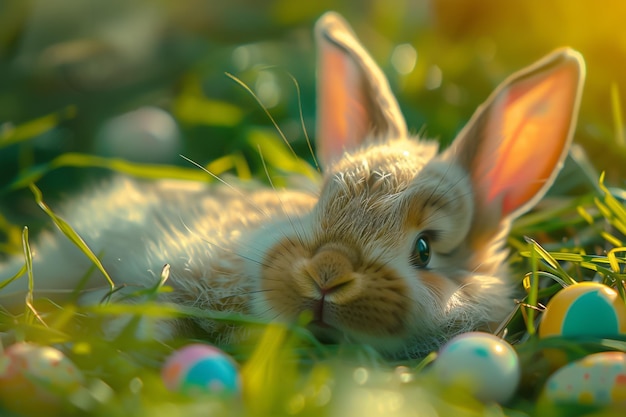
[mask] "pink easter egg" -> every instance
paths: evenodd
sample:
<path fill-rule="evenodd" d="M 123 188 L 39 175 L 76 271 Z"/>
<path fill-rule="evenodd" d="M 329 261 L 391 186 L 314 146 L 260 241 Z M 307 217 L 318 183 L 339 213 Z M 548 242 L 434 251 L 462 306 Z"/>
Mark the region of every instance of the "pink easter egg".
<path fill-rule="evenodd" d="M 241 389 L 241 383 L 237 365 L 232 358 L 217 348 L 209 345 L 201 344 L 192 344 L 178 350 L 168 357 L 162 369 L 162 379 L 165 385 L 169 390 L 186 394 L 211 394 L 229 397 L 238 395 Z"/>

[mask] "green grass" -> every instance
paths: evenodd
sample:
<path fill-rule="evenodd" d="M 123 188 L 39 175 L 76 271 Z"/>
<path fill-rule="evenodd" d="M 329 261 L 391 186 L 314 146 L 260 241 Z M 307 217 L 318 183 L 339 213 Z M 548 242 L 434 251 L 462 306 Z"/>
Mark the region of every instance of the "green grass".
<path fill-rule="evenodd" d="M 566 284 L 597 278 L 625 295 L 626 231 L 623 172 L 626 161 L 620 92 L 626 82 L 618 64 L 624 55 L 608 46 L 623 45 L 622 3 L 603 8 L 562 0 L 549 3 L 534 0 L 512 9 L 507 2 L 467 2 L 463 9 L 439 8 L 432 16 L 401 1 L 370 3 L 339 1 L 336 8 L 345 14 L 388 75 L 412 128 L 426 130 L 447 143 L 499 79 L 556 47 L 567 43 L 581 50 L 588 61 L 589 73 L 576 140 L 591 150 L 588 158 L 578 150 L 546 201 L 514 224 L 507 242 L 512 251 L 508 261 L 520 291 L 519 304 L 501 333 L 519 352 L 523 374 L 521 388 L 507 405 L 482 404 L 457 390 L 439 386 L 427 372 L 437 353 L 422 359 L 391 363 L 366 346 L 329 346 L 320 344 L 302 327 L 285 328 L 258 322 L 250 318 L 155 304 L 149 296 L 169 289 L 165 280 L 142 293 L 136 304 L 109 303 L 82 307 L 71 301 L 61 304 L 27 297 L 18 315 L 0 311 L 2 345 L 22 340 L 59 348 L 81 369 L 86 381 L 80 390 L 66 399 L 66 415 L 116 416 L 388 416 L 622 416 L 624 411 L 552 406 L 539 397 L 549 371 L 546 349 L 570 361 L 604 350 L 626 351 L 626 336 L 613 340 L 538 339 L 535 329 L 545 303 Z M 317 176 L 302 129 L 313 125 L 313 55 L 300 33 L 309 34 L 314 20 L 327 4 L 293 8 L 294 2 L 274 1 L 271 7 L 252 7 L 252 12 L 237 10 L 226 1 L 221 9 L 187 10 L 177 2 L 163 1 L 161 5 L 179 21 L 172 24 L 176 30 L 154 30 L 135 81 L 113 71 L 120 81 L 100 86 L 81 65 L 101 55 L 97 45 L 86 57 L 49 21 L 49 33 L 27 20 L 26 2 L 7 3 L 0 20 L 0 79 L 8 81 L 0 93 L 0 123 L 0 141 L 0 252 L 23 254 L 29 277 L 30 241 L 44 223 L 57 223 L 71 240 L 81 246 L 79 236 L 47 206 L 68 183 L 79 182 L 85 173 L 114 171 L 144 178 L 177 178 L 211 182 L 211 176 L 180 158 L 170 164 L 141 164 L 93 155 L 89 146 L 101 121 L 142 105 L 157 104 L 174 114 L 187 141 L 183 153 L 218 175 L 233 174 L 240 178 L 266 179 L 266 170 L 279 187 L 292 175 Z M 247 343 L 221 347 L 239 362 L 244 383 L 243 398 L 232 401 L 209 397 L 188 398 L 165 390 L 159 375 L 164 358 L 176 348 L 197 341 L 183 338 L 161 343 L 135 336 L 137 321 L 131 321 L 114 340 L 104 340 L 100 331 L 105 321 L 128 313 L 153 318 L 194 317 L 235 322 L 254 329 Z M 230 71 L 249 85 L 270 72 L 280 100 L 270 111 L 302 160 L 295 159 L 251 94 L 223 75 Z M 415 70 L 405 77 L 394 72 L 387 60 L 394 45 L 406 42 L 415 46 L 419 56 Z M 28 34 L 31 41 L 39 61 L 20 60 L 21 32 Z M 429 90 L 423 87 L 433 64 L 445 75 L 441 89 Z M 238 67 L 232 61 L 236 51 L 250 53 L 251 65 Z M 134 27 L 121 25 L 114 30 L 126 30 L 132 39 Z M 59 27 L 63 25 L 66 10 L 58 8 Z M 66 51 L 55 62 L 47 52 Z M 607 46 L 608 53 L 596 53 L 597 45 Z M 460 23 L 447 10 L 466 17 Z M 607 171 L 606 178 L 594 171 L 595 167 Z M 11 67 L 14 59 L 27 66 Z M 561 16 L 556 30 L 553 16 Z M 588 17 L 603 14 L 596 22 Z"/>
<path fill-rule="evenodd" d="M 297 415 L 301 416 L 372 415 L 420 415 L 436 410 L 439 415 L 462 416 L 586 415 L 597 410 L 553 406 L 540 399 L 541 388 L 549 374 L 544 351 L 557 349 L 569 361 L 603 350 L 626 350 L 626 337 L 615 340 L 591 340 L 539 339 L 535 334 L 536 320 L 547 300 L 565 285 L 594 277 L 619 290 L 624 298 L 624 249 L 622 242 L 626 221 L 626 208 L 616 197 L 621 191 L 607 188 L 600 176 L 597 190 L 580 197 L 555 199 L 514 225 L 509 241 L 512 251 L 510 258 L 511 267 L 526 295 L 507 324 L 505 338 L 514 344 L 522 362 L 523 381 L 516 397 L 504 406 L 480 403 L 460 391 L 438 385 L 428 371 L 428 366 L 436 357 L 436 353 L 424 359 L 390 363 L 366 346 L 327 346 L 319 344 L 303 327 L 288 328 L 256 322 L 249 318 L 214 313 L 187 307 L 162 306 L 145 298 L 132 304 L 110 302 L 94 306 L 80 306 L 73 302 L 59 304 L 27 297 L 22 314 L 3 313 L 0 317 L 4 343 L 27 341 L 59 348 L 80 367 L 86 378 L 85 386 L 67 399 L 68 412 L 98 416 L 221 415 Z M 135 331 L 138 321 L 132 320 L 114 340 L 104 340 L 100 331 L 104 321 L 128 314 L 152 318 L 193 317 L 235 322 L 255 329 L 248 342 L 233 346 L 221 346 L 240 363 L 244 389 L 242 399 L 226 401 L 208 396 L 189 398 L 164 390 L 159 374 L 164 358 L 176 348 L 196 341 L 191 339 L 177 339 L 164 344 L 147 337 L 138 338 Z M 37 179 L 65 163 L 80 166 L 94 165 L 144 177 L 170 176 L 198 180 L 201 170 L 143 165 L 83 155 L 61 155 L 51 163 L 23 173 L 11 184 L 11 188 L 25 187 L 24 178 Z M 264 140 L 290 162 L 280 167 L 280 158 L 266 161 L 274 172 L 309 172 L 303 161 L 295 162 L 277 135 L 266 135 Z M 47 207 L 39 189 L 31 183 L 32 198 L 75 244 L 95 259 L 69 225 Z M 28 230 L 17 233 L 18 226 L 5 223 L 6 236 L 20 235 L 22 250 L 26 255 L 26 267 L 30 275 Z M 137 295 L 142 296 L 168 290 L 165 274 L 160 284 Z M 232 169 L 236 164 L 222 160 L 213 165 Z M 617 410 L 605 410 L 592 415 L 617 415 Z"/>

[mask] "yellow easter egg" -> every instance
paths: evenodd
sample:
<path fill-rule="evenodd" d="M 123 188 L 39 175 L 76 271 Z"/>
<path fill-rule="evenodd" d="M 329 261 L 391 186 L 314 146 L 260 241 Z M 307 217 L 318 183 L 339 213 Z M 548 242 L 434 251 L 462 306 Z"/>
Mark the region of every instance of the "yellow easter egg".
<path fill-rule="evenodd" d="M 604 337 L 609 338 L 618 336 L 626 333 L 626 303 L 615 290 L 603 284 L 592 282 L 582 282 L 565 288 L 556 294 L 548 303 L 542 317 L 539 328 L 539 337 L 557 336 L 568 337 Z"/>

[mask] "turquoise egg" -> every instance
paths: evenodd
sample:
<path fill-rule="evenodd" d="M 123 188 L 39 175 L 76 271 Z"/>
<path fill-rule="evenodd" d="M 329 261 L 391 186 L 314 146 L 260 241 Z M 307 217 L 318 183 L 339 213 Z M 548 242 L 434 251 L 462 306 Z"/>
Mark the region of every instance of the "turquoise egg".
<path fill-rule="evenodd" d="M 168 357 L 162 369 L 161 375 L 166 387 L 172 391 L 190 395 L 203 394 L 209 394 L 227 397 L 238 396 L 241 390 L 241 384 L 239 372 L 237 365 L 233 359 L 218 348 L 203 344 L 192 344 L 178 350 Z"/>
<path fill-rule="evenodd" d="M 542 317 L 539 329 L 539 337 L 557 336 L 574 338 L 579 337 L 617 337 L 622 334 L 626 334 L 626 304 L 615 290 L 601 283 L 589 282 L 581 282 L 567 287 L 558 292 L 548 303 Z"/>
<path fill-rule="evenodd" d="M 510 344 L 498 337 L 491 334 L 480 332 L 470 332 L 455 337 L 443 346 L 434 365 L 435 375 L 443 385 L 465 390 L 483 402 L 506 402 L 513 396 L 519 383 L 521 375 L 519 361 L 517 354 Z"/>

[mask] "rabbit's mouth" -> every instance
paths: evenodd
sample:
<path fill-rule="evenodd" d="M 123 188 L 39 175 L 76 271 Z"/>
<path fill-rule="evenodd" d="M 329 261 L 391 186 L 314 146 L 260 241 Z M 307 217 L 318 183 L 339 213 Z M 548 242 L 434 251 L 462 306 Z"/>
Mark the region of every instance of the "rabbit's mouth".
<path fill-rule="evenodd" d="M 343 339 L 343 334 L 340 330 L 333 326 L 327 323 L 322 320 L 314 320 L 307 325 L 307 329 L 314 335 L 316 339 L 323 343 L 336 343 Z"/>
<path fill-rule="evenodd" d="M 315 301 L 312 306 L 313 319 L 312 320 L 307 327 L 316 337 L 319 340 L 326 343 L 331 342 L 336 342 L 341 334 L 340 330 L 328 323 L 328 318 L 325 313 L 325 306 L 326 302 L 324 293 L 320 299 Z"/>

